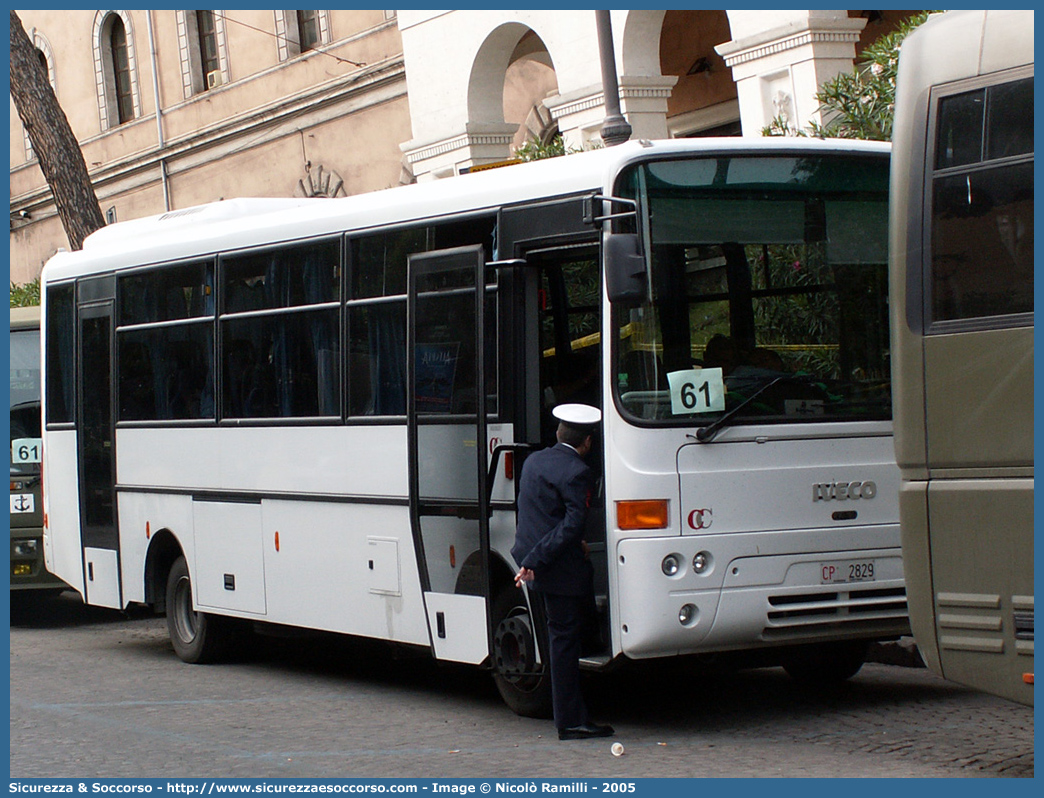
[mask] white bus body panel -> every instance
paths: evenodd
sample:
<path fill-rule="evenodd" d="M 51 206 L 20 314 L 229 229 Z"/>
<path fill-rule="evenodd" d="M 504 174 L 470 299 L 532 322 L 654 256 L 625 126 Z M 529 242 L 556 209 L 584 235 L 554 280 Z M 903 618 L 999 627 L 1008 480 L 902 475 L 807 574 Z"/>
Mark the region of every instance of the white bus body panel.
<path fill-rule="evenodd" d="M 406 435 L 405 426 L 347 426 L 291 427 L 263 426 L 255 427 L 143 428 L 121 427 L 116 432 L 117 459 L 117 482 L 120 488 L 148 488 L 230 492 L 241 491 L 271 494 L 390 497 L 404 498 L 407 494 Z M 177 456 L 157 454 L 176 450 Z"/>
<path fill-rule="evenodd" d="M 891 435 L 867 436 L 858 437 L 838 423 L 831 433 L 848 437 L 798 438 L 818 431 L 798 428 L 761 428 L 743 441 L 740 430 L 724 430 L 712 444 L 687 443 L 678 450 L 678 470 L 681 488 L 681 527 L 683 534 L 692 534 L 702 529 L 720 534 L 738 531 L 784 530 L 813 527 L 837 527 L 831 515 L 839 511 L 857 512 L 859 526 L 897 523 L 899 475 Z M 689 516 L 696 510 L 704 510 L 704 520 Z"/>
<path fill-rule="evenodd" d="M 262 503 L 268 621 L 290 625 L 422 645 L 429 645 L 407 507 L 398 506 L 281 500 L 267 500 Z M 278 551 L 274 539 L 278 533 Z"/>
<path fill-rule="evenodd" d="M 192 583 L 194 604 L 199 610 L 230 610 L 262 616 L 266 613 L 265 588 L 265 566 L 262 545 L 262 509 L 259 503 L 193 501 L 194 564 Z"/>
<path fill-rule="evenodd" d="M 144 601 L 144 570 L 150 535 L 167 528 L 178 538 L 192 570 L 196 608 L 257 620 L 422 645 L 429 645 L 406 498 L 407 482 L 405 426 L 318 427 L 121 428 L 116 431 L 121 541 L 124 565 L 125 601 Z M 261 497 L 252 503 L 222 500 L 236 492 Z M 183 456 L 158 458 L 156 452 L 168 451 L 175 437 Z M 235 590 L 225 589 L 226 573 L 234 577 Z"/>
<path fill-rule="evenodd" d="M 476 433 L 478 428 L 474 425 L 456 424 L 437 425 L 430 424 L 417 427 L 418 450 L 425 453 L 438 452 L 438 457 L 422 457 L 418 463 L 418 479 L 420 486 L 421 498 L 433 498 L 467 500 L 476 500 L 476 472 L 478 460 Z"/>
<path fill-rule="evenodd" d="M 113 549 L 84 548 L 84 555 L 87 571 L 85 603 L 92 605 L 118 609 L 122 609 L 118 568 L 118 553 Z"/>
<path fill-rule="evenodd" d="M 195 579 L 195 563 L 193 507 L 191 496 L 186 494 L 118 492 L 117 499 L 119 526 L 119 540 L 122 570 L 123 598 L 125 603 L 146 602 L 144 570 L 150 543 L 155 535 L 163 530 L 172 532 L 180 543 L 190 569 L 190 575 Z"/>
<path fill-rule="evenodd" d="M 432 641 L 437 659 L 473 664 L 480 664 L 488 655 L 486 600 L 483 596 L 458 595 L 439 593 L 425 593 L 429 627 L 432 631 Z"/>
<path fill-rule="evenodd" d="M 190 495 L 124 492 L 119 497 L 125 602 L 144 602 L 145 564 L 149 541 L 145 532 L 147 523 L 152 537 L 160 530 L 170 530 L 178 539 L 190 564 L 196 609 L 256 620 L 421 645 L 429 645 L 407 508 L 402 506 L 300 500 L 266 499 L 257 504 L 194 502 Z M 225 574 L 235 575 L 235 591 L 225 590 Z"/>
<path fill-rule="evenodd" d="M 46 567 L 54 574 L 81 593 L 84 583 L 81 544 L 77 457 L 77 434 L 74 430 L 44 431 L 45 448 L 48 453 L 44 475 L 45 482 L 43 491 L 45 520 L 43 535 Z"/>

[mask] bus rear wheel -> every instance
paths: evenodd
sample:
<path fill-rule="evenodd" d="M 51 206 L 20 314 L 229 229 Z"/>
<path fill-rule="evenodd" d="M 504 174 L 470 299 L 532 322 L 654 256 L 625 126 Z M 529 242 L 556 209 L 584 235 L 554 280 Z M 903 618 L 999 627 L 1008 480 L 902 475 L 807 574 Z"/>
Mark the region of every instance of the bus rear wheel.
<path fill-rule="evenodd" d="M 819 685 L 843 682 L 856 674 L 865 662 L 870 642 L 863 640 L 826 643 L 798 647 L 787 655 L 783 662 L 784 669 L 797 682 L 808 685 Z"/>
<path fill-rule="evenodd" d="M 184 662 L 196 664 L 215 662 L 227 654 L 230 641 L 229 631 L 224 618 L 193 610 L 192 585 L 185 557 L 181 556 L 173 564 L 169 573 L 166 586 L 166 619 L 169 636 L 176 654 Z"/>
<path fill-rule="evenodd" d="M 492 608 L 494 623 L 493 648 L 493 679 L 502 698 L 511 710 L 520 716 L 545 719 L 552 716 L 550 671 L 547 665 L 546 632 L 538 628 L 520 591 L 508 588 L 501 591 L 494 600 Z M 537 662 L 537 640 L 544 655 L 544 662 Z"/>

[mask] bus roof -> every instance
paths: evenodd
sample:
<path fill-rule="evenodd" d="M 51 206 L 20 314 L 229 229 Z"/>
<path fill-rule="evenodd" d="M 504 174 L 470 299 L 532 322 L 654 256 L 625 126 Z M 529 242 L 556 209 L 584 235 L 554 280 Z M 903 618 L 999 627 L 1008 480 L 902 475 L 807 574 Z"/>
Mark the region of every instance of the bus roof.
<path fill-rule="evenodd" d="M 633 141 L 617 146 L 561 157 L 335 199 L 249 198 L 226 200 L 115 224 L 88 235 L 82 251 L 56 253 L 44 268 L 44 283 L 140 265 L 211 255 L 216 252 L 261 246 L 474 211 L 479 211 L 542 198 L 609 190 L 620 171 L 634 161 L 693 154 L 800 154 L 836 152 L 888 153 L 888 143 L 790 138 L 709 138 L 662 141 Z"/>
<path fill-rule="evenodd" d="M 915 91 L 919 88 L 933 86 L 1034 63 L 1034 11 L 1025 10 L 974 10 L 950 11 L 930 16 L 927 21 L 910 34 L 901 46 L 900 68 L 903 73 L 899 91 Z"/>

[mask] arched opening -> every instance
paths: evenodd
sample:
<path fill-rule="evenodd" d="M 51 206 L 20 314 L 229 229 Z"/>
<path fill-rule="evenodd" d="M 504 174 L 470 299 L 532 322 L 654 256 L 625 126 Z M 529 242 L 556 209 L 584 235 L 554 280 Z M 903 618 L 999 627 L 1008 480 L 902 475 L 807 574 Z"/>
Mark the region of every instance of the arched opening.
<path fill-rule="evenodd" d="M 732 39 L 726 11 L 669 10 L 665 13 L 660 34 L 660 68 L 662 74 L 676 76 L 678 80 L 668 101 L 667 120 L 669 130 L 674 137 L 741 135 L 738 92 L 730 69 L 714 47 Z"/>
<path fill-rule="evenodd" d="M 512 149 L 516 150 L 529 141 L 546 146 L 558 133 L 558 123 L 553 118 L 544 101 L 549 95 L 558 91 L 557 75 L 546 47 L 538 35 L 529 30 L 519 42 L 511 56 L 504 83 L 504 118 L 506 122 L 520 125 L 512 143 Z"/>
<path fill-rule="evenodd" d="M 511 145 L 513 151 L 529 140 L 545 144 L 557 131 L 557 125 L 544 103 L 547 96 L 559 87 L 552 60 L 544 42 L 534 31 L 521 23 L 511 22 L 500 26 L 491 32 L 479 49 L 471 70 L 468 93 L 468 124 L 509 124 L 518 126 Z"/>

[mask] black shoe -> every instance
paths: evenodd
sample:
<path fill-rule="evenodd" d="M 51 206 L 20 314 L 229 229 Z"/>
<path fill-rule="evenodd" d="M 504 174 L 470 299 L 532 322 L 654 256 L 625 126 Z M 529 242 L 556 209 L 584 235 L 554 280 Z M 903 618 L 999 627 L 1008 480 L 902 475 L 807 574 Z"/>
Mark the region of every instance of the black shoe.
<path fill-rule="evenodd" d="M 577 726 L 559 729 L 559 740 L 570 740 L 596 738 L 612 736 L 616 733 L 611 725 L 601 725 L 588 722 Z"/>

